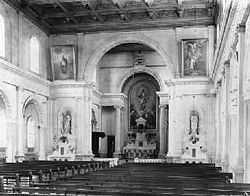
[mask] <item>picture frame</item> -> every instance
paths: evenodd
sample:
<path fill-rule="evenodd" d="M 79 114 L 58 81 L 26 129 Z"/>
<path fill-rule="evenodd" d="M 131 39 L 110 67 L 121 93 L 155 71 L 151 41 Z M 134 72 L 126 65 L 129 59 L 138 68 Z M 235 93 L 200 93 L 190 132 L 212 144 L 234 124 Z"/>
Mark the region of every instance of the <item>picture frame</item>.
<path fill-rule="evenodd" d="M 72 80 L 76 78 L 76 74 L 75 55 L 75 49 L 74 45 L 59 45 L 57 46 L 52 46 L 51 49 L 51 57 L 52 73 L 53 81 L 58 80 Z"/>
<path fill-rule="evenodd" d="M 208 39 L 183 39 L 181 42 L 182 65 L 182 77 L 206 77 L 208 72 Z"/>

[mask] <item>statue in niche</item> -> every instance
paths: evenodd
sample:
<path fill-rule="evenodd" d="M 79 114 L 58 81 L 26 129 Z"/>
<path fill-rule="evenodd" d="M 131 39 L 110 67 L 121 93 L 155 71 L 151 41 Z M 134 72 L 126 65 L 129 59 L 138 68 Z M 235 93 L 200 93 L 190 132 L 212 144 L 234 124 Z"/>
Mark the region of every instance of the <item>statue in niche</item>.
<path fill-rule="evenodd" d="M 63 121 L 61 122 L 63 122 L 63 126 L 62 127 L 61 132 L 63 135 L 72 134 L 71 129 L 72 128 L 71 123 L 72 120 L 71 115 L 69 111 L 68 110 L 65 114 L 63 113 L 62 112 L 63 117 Z"/>
<path fill-rule="evenodd" d="M 198 142 L 199 140 L 199 136 L 198 138 L 199 132 L 199 116 L 197 112 L 193 111 L 191 114 L 190 119 L 190 128 L 189 132 L 190 138 L 189 140 L 194 144 Z"/>
<path fill-rule="evenodd" d="M 72 116 L 70 111 L 62 112 L 61 110 L 58 115 L 58 133 L 56 133 L 53 137 L 53 146 L 52 148 L 55 154 L 57 153 L 61 154 L 58 152 L 63 148 L 65 151 L 65 154 L 72 153 L 76 152 L 75 151 L 75 140 L 73 135 L 72 134 Z M 64 153 L 63 154 L 60 155 L 63 155 Z"/>

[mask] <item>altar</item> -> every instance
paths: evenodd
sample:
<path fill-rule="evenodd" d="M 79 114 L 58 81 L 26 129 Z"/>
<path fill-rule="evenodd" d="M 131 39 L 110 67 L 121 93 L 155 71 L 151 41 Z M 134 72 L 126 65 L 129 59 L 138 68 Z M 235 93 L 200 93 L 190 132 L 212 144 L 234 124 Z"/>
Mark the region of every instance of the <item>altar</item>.
<path fill-rule="evenodd" d="M 128 136 L 128 142 L 126 146 L 124 147 L 123 152 L 126 158 L 155 158 L 156 156 L 156 133 L 149 133 L 141 132 L 143 133 L 138 132 L 136 133 L 129 133 Z"/>

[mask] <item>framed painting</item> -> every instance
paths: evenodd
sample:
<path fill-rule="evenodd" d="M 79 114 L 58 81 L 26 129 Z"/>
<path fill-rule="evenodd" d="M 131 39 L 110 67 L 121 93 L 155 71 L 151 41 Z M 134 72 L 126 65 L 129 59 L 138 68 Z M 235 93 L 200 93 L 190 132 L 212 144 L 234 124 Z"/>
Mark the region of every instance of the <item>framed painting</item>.
<path fill-rule="evenodd" d="M 51 47 L 51 61 L 53 77 L 53 80 L 66 80 L 75 79 L 75 50 L 73 45 L 67 45 L 63 46 L 55 46 Z"/>
<path fill-rule="evenodd" d="M 187 40 L 182 40 L 181 42 L 182 56 L 182 75 L 183 77 L 187 76 L 191 77 L 198 76 L 207 76 L 208 65 L 207 64 L 207 54 L 208 48 L 207 50 L 208 40 L 206 39 L 189 39 Z"/>

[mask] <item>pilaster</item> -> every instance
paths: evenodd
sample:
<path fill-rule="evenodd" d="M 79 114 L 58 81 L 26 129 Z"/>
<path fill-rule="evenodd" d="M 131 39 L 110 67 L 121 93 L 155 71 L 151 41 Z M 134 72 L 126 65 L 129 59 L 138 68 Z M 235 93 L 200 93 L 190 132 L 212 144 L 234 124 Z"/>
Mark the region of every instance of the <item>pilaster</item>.
<path fill-rule="evenodd" d="M 159 105 L 160 112 L 158 113 L 160 113 L 159 122 L 160 139 L 160 145 L 159 158 L 164 158 L 166 153 L 166 123 L 165 116 L 166 116 L 165 114 L 167 106 L 168 105 L 162 104 L 164 105 Z"/>
<path fill-rule="evenodd" d="M 18 161 L 22 161 L 24 160 L 23 143 L 23 129 L 24 125 L 22 109 L 23 107 L 23 88 L 21 87 L 16 87 L 17 103 L 17 123 L 17 140 L 18 146 L 17 144 L 16 159 Z"/>
<path fill-rule="evenodd" d="M 121 153 L 121 128 L 122 128 L 121 124 L 122 108 L 124 107 L 120 106 L 116 105 L 117 106 L 114 106 L 116 113 L 116 123 L 115 138 L 115 152 L 114 154 L 116 157 L 120 155 Z"/>

